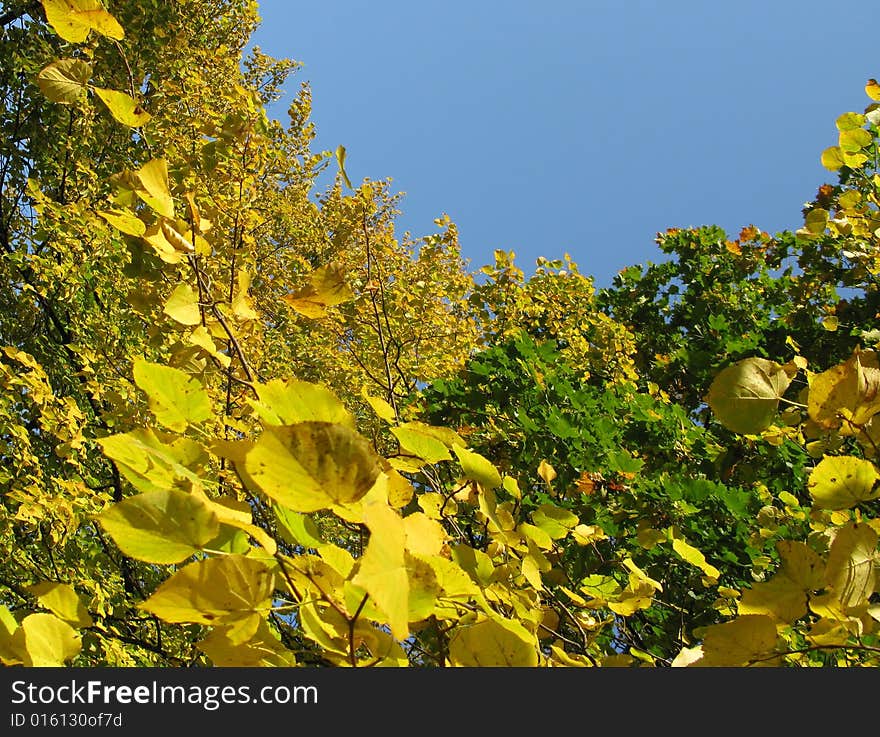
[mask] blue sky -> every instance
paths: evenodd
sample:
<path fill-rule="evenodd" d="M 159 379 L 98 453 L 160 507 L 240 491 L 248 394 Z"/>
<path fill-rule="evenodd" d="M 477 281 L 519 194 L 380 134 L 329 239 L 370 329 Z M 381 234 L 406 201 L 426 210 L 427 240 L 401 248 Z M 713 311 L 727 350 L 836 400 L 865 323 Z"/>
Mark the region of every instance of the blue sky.
<path fill-rule="evenodd" d="M 462 251 L 474 270 L 491 261 L 494 248 L 516 251 L 518 264 L 529 274 L 537 257 L 559 258 L 566 252 L 604 287 L 622 267 L 664 258 L 652 239 L 665 228 L 718 224 L 732 234 L 749 223 L 771 232 L 800 227 L 800 208 L 821 183 L 836 180 L 818 164 L 821 150 L 836 143 L 835 119 L 841 113 L 865 108 L 864 82 L 880 75 L 880 59 L 874 51 L 880 13 L 875 1 L 751 0 L 723 3 L 706 0 L 545 0 L 446 0 L 438 2 L 344 0 L 306 3 L 260 0 L 263 23 L 252 41 L 272 56 L 292 58 L 305 64 L 286 84 L 292 94 L 303 80 L 311 83 L 317 149 L 347 148 L 346 168 L 352 180 L 392 178 L 395 191 L 406 192 L 397 229 L 418 236 L 434 231 L 433 219 L 446 212 L 459 227 Z M 271 111 L 283 118 L 286 102 Z"/>

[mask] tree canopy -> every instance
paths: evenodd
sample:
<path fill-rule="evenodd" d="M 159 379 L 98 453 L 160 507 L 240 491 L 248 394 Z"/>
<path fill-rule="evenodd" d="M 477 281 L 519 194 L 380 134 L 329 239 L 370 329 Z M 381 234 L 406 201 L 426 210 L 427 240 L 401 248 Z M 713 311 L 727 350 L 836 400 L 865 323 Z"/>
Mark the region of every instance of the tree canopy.
<path fill-rule="evenodd" d="M 0 663 L 29 666 L 598 666 L 878 666 L 878 596 L 880 349 L 877 276 L 880 271 L 880 84 L 868 80 L 866 108 L 837 118 L 839 137 L 820 157 L 837 182 L 823 185 L 803 210 L 803 228 L 773 235 L 749 224 L 733 238 L 715 226 L 659 233 L 659 263 L 624 266 L 611 286 L 598 290 L 572 259 L 540 259 L 529 278 L 505 250 L 475 272 L 461 256 L 455 223 L 440 214 L 435 232 L 415 239 L 394 229 L 401 200 L 385 181 L 350 182 L 343 149 L 315 151 L 309 87 L 301 85 L 283 125 L 266 114 L 298 66 L 246 48 L 259 19 L 257 3 L 244 0 L 41 0 L 0 2 L 0 278 Z"/>

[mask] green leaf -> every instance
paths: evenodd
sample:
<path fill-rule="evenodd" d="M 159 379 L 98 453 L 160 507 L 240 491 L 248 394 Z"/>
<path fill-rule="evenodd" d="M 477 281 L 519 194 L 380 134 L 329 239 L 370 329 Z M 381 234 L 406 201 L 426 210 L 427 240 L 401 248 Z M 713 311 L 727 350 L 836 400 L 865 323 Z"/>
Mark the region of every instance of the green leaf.
<path fill-rule="evenodd" d="M 37 84 L 47 99 L 53 102 L 65 104 L 75 103 L 82 95 L 86 89 L 92 73 L 92 68 L 87 62 L 77 59 L 63 59 L 50 64 L 40 71 L 36 79 Z"/>
<path fill-rule="evenodd" d="M 81 43 L 86 40 L 90 31 L 94 30 L 101 35 L 118 40 L 124 39 L 124 31 L 116 19 L 104 7 L 98 0 L 41 0 L 49 24 L 57 34 L 67 41 L 73 43 Z"/>
<path fill-rule="evenodd" d="M 166 622 L 214 625 L 238 623 L 243 626 L 253 626 L 254 632 L 271 607 L 271 596 L 275 587 L 274 572 L 261 560 L 233 554 L 194 562 L 182 568 L 162 584 L 140 608 L 154 614 Z"/>
<path fill-rule="evenodd" d="M 880 490 L 874 488 L 880 478 L 880 474 L 872 462 L 851 456 L 826 456 L 809 474 L 808 489 L 816 505 L 821 508 L 836 510 L 848 509 L 860 503 L 880 497 Z"/>
<path fill-rule="evenodd" d="M 85 605 L 72 587 L 66 584 L 54 582 L 42 582 L 31 586 L 27 590 L 36 597 L 40 604 L 61 619 L 76 628 L 88 627 L 92 625 L 93 621 Z"/>
<path fill-rule="evenodd" d="M 191 556 L 216 537 L 220 531 L 218 517 L 198 496 L 175 489 L 167 489 L 139 494 L 107 507 L 97 518 L 123 553 L 130 557 L 150 563 L 163 564 L 179 563 Z"/>
<path fill-rule="evenodd" d="M 168 177 L 167 165 L 164 159 L 153 159 L 145 164 L 134 173 L 142 188 L 136 189 L 136 194 L 150 207 L 156 212 L 166 218 L 174 220 L 174 205 L 173 198 L 170 192 Z"/>
<path fill-rule="evenodd" d="M 185 283 L 180 283 L 172 292 L 163 308 L 163 312 L 180 324 L 191 326 L 201 324 L 201 313 L 197 296 L 191 287 Z"/>
<path fill-rule="evenodd" d="M 456 444 L 452 448 L 460 463 L 465 477 L 472 480 L 489 489 L 501 487 L 502 479 L 500 474 L 493 464 L 480 454 L 466 449 L 460 445 Z"/>
<path fill-rule="evenodd" d="M 279 504 L 272 505 L 281 536 L 289 543 L 309 548 L 319 549 L 326 544 L 322 538 L 320 532 L 311 517 L 293 511 Z"/>
<path fill-rule="evenodd" d="M 536 638 L 518 622 L 500 617 L 494 617 L 469 625 L 464 625 L 456 628 L 449 642 L 449 655 L 452 665 L 462 667 L 536 667 L 539 661 Z"/>
<path fill-rule="evenodd" d="M 104 88 L 95 87 L 94 90 L 116 120 L 124 125 L 131 127 L 140 127 L 144 125 L 151 119 L 151 115 L 142 108 L 139 103 L 126 93 Z"/>
<path fill-rule="evenodd" d="M 267 428 L 253 448 L 245 455 L 244 470 L 265 495 L 294 511 L 306 513 L 356 502 L 366 495 L 375 483 L 380 472 L 377 458 L 367 440 L 345 425 L 322 422 L 303 422 L 296 424 Z"/>
<path fill-rule="evenodd" d="M 188 425 L 201 423 L 212 416 L 211 402 L 206 391 L 198 381 L 179 369 L 137 359 L 134 364 L 134 376 L 136 384 L 147 394 L 150 407 L 159 423 L 175 432 L 183 432 Z"/>
<path fill-rule="evenodd" d="M 792 379 L 782 366 L 772 361 L 760 358 L 747 358 L 723 369 L 712 382 L 707 399 L 712 410 L 720 422 L 730 430 L 743 434 L 758 434 L 769 426 L 776 414 L 779 401 Z"/>

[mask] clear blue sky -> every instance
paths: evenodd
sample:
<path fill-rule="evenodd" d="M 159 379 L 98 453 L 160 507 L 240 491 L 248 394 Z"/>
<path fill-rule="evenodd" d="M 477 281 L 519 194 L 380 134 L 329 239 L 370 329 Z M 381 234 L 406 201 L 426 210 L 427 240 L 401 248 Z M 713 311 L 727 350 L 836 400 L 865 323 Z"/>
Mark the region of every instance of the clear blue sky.
<path fill-rule="evenodd" d="M 835 119 L 841 113 L 865 108 L 864 81 L 880 75 L 876 43 L 880 12 L 876 0 L 741 0 L 725 3 L 708 0 L 494 0 L 294 2 L 290 0 L 260 0 L 263 23 L 252 41 L 268 54 L 296 59 L 305 65 L 286 85 L 293 94 L 302 80 L 311 83 L 318 149 L 347 148 L 346 168 L 352 180 L 392 178 L 394 190 L 406 192 L 397 229 L 418 236 L 435 231 L 432 219 L 447 212 L 459 227 L 463 253 L 474 270 L 491 261 L 496 247 L 516 251 L 518 264 L 529 274 L 537 257 L 559 258 L 566 252 L 602 287 L 625 265 L 663 260 L 653 236 L 665 228 L 718 224 L 733 235 L 749 223 L 771 232 L 800 227 L 800 208 L 822 182 L 836 180 L 818 164 L 821 150 L 836 143 Z M 283 118 L 287 102 L 271 110 Z"/>

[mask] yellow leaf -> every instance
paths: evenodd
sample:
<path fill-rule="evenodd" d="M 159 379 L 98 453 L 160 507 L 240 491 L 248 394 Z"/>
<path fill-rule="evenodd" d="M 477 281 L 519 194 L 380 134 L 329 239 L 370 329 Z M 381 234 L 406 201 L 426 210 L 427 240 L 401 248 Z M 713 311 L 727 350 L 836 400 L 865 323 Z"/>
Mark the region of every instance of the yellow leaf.
<path fill-rule="evenodd" d="M 880 86 L 876 79 L 871 78 L 867 82 L 865 86 L 865 91 L 868 97 L 876 101 L 880 101 Z"/>
<path fill-rule="evenodd" d="M 825 428 L 840 427 L 843 415 L 849 416 L 852 422 L 859 425 L 864 424 L 876 413 L 880 410 L 880 363 L 877 352 L 872 351 L 857 351 L 846 361 L 813 377 L 810 381 L 808 399 L 808 413 L 811 419 Z M 849 431 L 849 427 L 845 424 L 842 430 Z"/>
<path fill-rule="evenodd" d="M 460 463 L 465 477 L 477 482 L 486 489 L 492 489 L 500 487 L 502 483 L 501 475 L 492 463 L 481 455 L 475 452 L 466 449 L 460 445 L 456 444 L 452 448 Z"/>
<path fill-rule="evenodd" d="M 288 380 L 274 379 L 267 383 L 254 385 L 259 400 L 251 400 L 250 404 L 263 422 L 272 425 L 291 425 L 301 422 L 339 423 L 354 430 L 355 426 L 354 418 L 334 393 L 324 386 L 294 379 Z"/>
<path fill-rule="evenodd" d="M 782 561 L 781 572 L 790 579 L 805 592 L 821 589 L 824 585 L 824 562 L 818 554 L 802 542 L 782 540 L 777 543 L 776 547 Z"/>
<path fill-rule="evenodd" d="M 855 607 L 866 603 L 874 590 L 875 586 L 878 535 L 869 525 L 850 523 L 837 532 L 829 550 L 825 575 L 826 581 L 836 594 L 838 599 L 844 607 Z"/>
<path fill-rule="evenodd" d="M 368 394 L 366 385 L 361 389 L 361 396 L 370 406 L 378 417 L 388 423 L 394 423 L 397 419 L 396 413 L 392 405 L 382 398 L 372 396 Z"/>
<path fill-rule="evenodd" d="M 568 510 L 549 504 L 541 504 L 531 515 L 535 525 L 543 530 L 553 539 L 560 539 L 566 537 L 572 529 L 578 525 L 579 521 L 578 517 Z"/>
<path fill-rule="evenodd" d="M 163 159 L 152 159 L 134 173 L 142 188 L 136 190 L 136 194 L 149 206 L 156 212 L 166 218 L 174 220 L 174 204 L 169 186 L 167 164 Z"/>
<path fill-rule="evenodd" d="M 196 448 L 184 439 L 172 444 L 163 443 L 152 430 L 146 428 L 102 438 L 97 441 L 107 457 L 115 461 L 121 473 L 135 488 L 145 492 L 200 484 L 199 477 L 187 467 L 193 461 Z"/>
<path fill-rule="evenodd" d="M 72 627 L 52 614 L 44 613 L 30 614 L 22 620 L 21 625 L 13 634 L 11 645 L 21 659 L 22 664 L 27 667 L 60 667 L 78 655 L 81 649 L 81 639 Z"/>
<path fill-rule="evenodd" d="M 598 525 L 591 525 L 579 524 L 572 529 L 572 536 L 577 545 L 585 546 L 597 541 L 607 539 L 605 532 Z"/>
<path fill-rule="evenodd" d="M 140 127 L 144 125 L 151 119 L 151 115 L 142 108 L 139 103 L 126 93 L 104 88 L 95 87 L 94 91 L 104 103 L 114 118 L 124 125 L 131 127 Z"/>
<path fill-rule="evenodd" d="M 676 656 L 671 663 L 671 667 L 687 667 L 696 663 L 703 657 L 702 646 L 696 646 L 694 647 L 683 647 Z"/>
<path fill-rule="evenodd" d="M 164 306 L 162 312 L 181 324 L 191 326 L 201 324 L 201 313 L 197 295 L 187 283 L 180 283 L 172 292 Z"/>
<path fill-rule="evenodd" d="M 435 571 L 430 562 L 430 556 L 422 556 L 406 553 L 405 558 L 408 593 L 408 620 L 415 622 L 425 619 L 434 613 L 438 597 L 441 593 L 441 587 Z"/>
<path fill-rule="evenodd" d="M 538 476 L 543 479 L 546 484 L 550 486 L 552 482 L 557 476 L 555 469 L 545 460 L 541 460 L 538 469 Z"/>
<path fill-rule="evenodd" d="M 219 534 L 219 523 L 216 513 L 198 496 L 175 489 L 164 489 L 140 494 L 109 506 L 97 518 L 123 553 L 135 559 L 158 564 L 178 563 L 191 556 Z"/>
<path fill-rule="evenodd" d="M 776 414 L 779 401 L 792 379 L 780 364 L 761 358 L 746 358 L 724 369 L 712 381 L 707 399 L 712 411 L 723 425 L 732 431 L 743 434 L 758 434 L 769 426 Z"/>
<path fill-rule="evenodd" d="M 237 276 L 238 289 L 231 304 L 231 308 L 234 315 L 243 320 L 251 320 L 256 319 L 260 316 L 253 308 L 248 292 L 250 287 L 251 277 L 246 271 L 240 271 Z"/>
<path fill-rule="evenodd" d="M 88 81 L 92 73 L 92 67 L 84 61 L 77 59 L 62 59 L 48 65 L 39 72 L 36 78 L 37 84 L 47 99 L 53 102 L 64 104 L 73 104 L 82 96 L 88 85 Z"/>
<path fill-rule="evenodd" d="M 176 249 L 166 238 L 159 224 L 153 224 L 147 228 L 143 236 L 143 240 L 147 242 L 159 258 L 165 262 L 171 264 L 176 264 L 182 261 L 184 257 L 184 253 Z"/>
<path fill-rule="evenodd" d="M 379 477 L 380 471 L 378 460 L 366 439 L 344 425 L 322 422 L 301 422 L 297 424 L 267 428 L 253 448 L 245 456 L 244 469 L 263 493 L 280 504 L 298 512 L 310 512 L 356 502 L 366 495 Z"/>
<path fill-rule="evenodd" d="M 247 502 L 238 500 L 229 496 L 223 496 L 216 499 L 209 498 L 199 489 L 192 491 L 192 496 L 196 497 L 209 509 L 215 514 L 218 521 L 221 525 L 227 525 L 241 530 L 249 535 L 270 555 L 274 555 L 277 550 L 277 542 L 262 528 L 252 524 L 252 518 L 250 506 Z"/>
<path fill-rule="evenodd" d="M 30 586 L 27 590 L 36 597 L 40 604 L 61 619 L 76 628 L 90 627 L 94 622 L 85 605 L 72 587 L 66 584 L 53 582 L 43 582 Z"/>
<path fill-rule="evenodd" d="M 422 459 L 428 463 L 436 463 L 443 460 L 451 460 L 452 458 L 446 445 L 434 431 L 436 429 L 429 425 L 417 421 L 413 421 L 391 428 L 391 431 L 399 441 L 402 449 L 408 453 Z"/>
<path fill-rule="evenodd" d="M 392 634 L 400 640 L 408 636 L 409 584 L 405 557 L 406 529 L 402 517 L 389 507 L 381 504 L 370 504 L 365 511 L 365 522 L 370 532 L 370 536 L 366 551 L 360 560 L 357 575 L 352 579 L 352 583 L 364 589 L 386 616 Z"/>
<path fill-rule="evenodd" d="M 767 581 L 754 583 L 751 588 L 743 590 L 738 606 L 739 615 L 758 614 L 765 614 L 790 625 L 807 613 L 807 601 L 805 591 L 787 576 L 782 574 L 777 574 Z"/>
<path fill-rule="evenodd" d="M 707 562 L 702 552 L 689 544 L 683 539 L 679 537 L 674 537 L 672 541 L 673 550 L 684 560 L 702 570 L 705 575 L 711 579 L 717 580 L 721 573 L 718 569 Z"/>
<path fill-rule="evenodd" d="M 66 41 L 73 43 L 81 43 L 86 40 L 90 31 L 94 30 L 101 35 L 118 40 L 124 38 L 124 31 L 116 19 L 104 7 L 98 0 L 41 0 L 45 12 L 47 21 L 54 31 Z"/>
<path fill-rule="evenodd" d="M 840 169 L 845 165 L 842 156 L 842 152 L 838 146 L 833 146 L 824 150 L 821 155 L 821 165 L 832 171 L 836 171 Z"/>
<path fill-rule="evenodd" d="M 259 622 L 268 612 L 271 606 L 271 596 L 274 589 L 274 574 L 264 562 L 240 555 L 229 555 L 218 558 L 211 558 L 192 563 L 180 569 L 160 586 L 139 608 L 154 614 L 164 621 L 174 623 L 195 623 L 212 625 L 255 622 L 254 631 L 258 628 Z"/>
<path fill-rule="evenodd" d="M 702 645 L 703 657 L 693 665 L 704 667 L 712 666 L 729 667 L 739 667 L 749 665 L 773 665 L 777 663 L 774 655 L 777 639 L 776 627 L 772 619 L 765 615 L 743 615 L 732 621 L 710 626 L 706 628 Z"/>
<path fill-rule="evenodd" d="M 406 535 L 406 549 L 416 555 L 432 556 L 440 553 L 447 541 L 448 535 L 442 525 L 422 512 L 414 512 L 404 518 L 404 524 Z"/>
<path fill-rule="evenodd" d="M 461 626 L 455 630 L 449 642 L 449 656 L 452 665 L 460 667 L 535 667 L 539 664 L 537 639 L 518 622 L 498 617 L 488 619 L 483 619 L 471 625 Z"/>
<path fill-rule="evenodd" d="M 182 432 L 190 425 L 196 425 L 210 418 L 213 410 L 209 396 L 200 382 L 179 369 L 138 359 L 134 364 L 134 378 L 136 383 L 147 395 L 150 407 L 159 423 L 173 431 Z"/>
<path fill-rule="evenodd" d="M 835 510 L 848 509 L 862 502 L 878 498 L 880 491 L 874 487 L 880 475 L 872 462 L 851 456 L 827 456 L 811 471 L 808 482 L 808 489 L 816 505 L 821 508 Z"/>
<path fill-rule="evenodd" d="M 346 283 L 342 266 L 336 263 L 332 263 L 315 270 L 308 275 L 306 286 L 289 295 L 285 295 L 282 299 L 296 311 L 309 318 L 320 318 L 326 316 L 326 307 L 334 306 L 352 300 L 354 295 Z"/>
<path fill-rule="evenodd" d="M 142 220 L 130 212 L 117 210 L 99 210 L 98 214 L 111 225 L 123 233 L 137 237 L 143 236 L 146 232 L 146 226 Z"/>
<path fill-rule="evenodd" d="M 215 627 L 207 637 L 196 644 L 198 648 L 208 656 L 215 667 L 292 667 L 296 665 L 294 653 L 287 649 L 271 631 L 265 621 L 260 621 L 259 627 L 253 637 L 243 643 L 235 643 L 228 635 L 228 629 L 224 627 Z"/>

